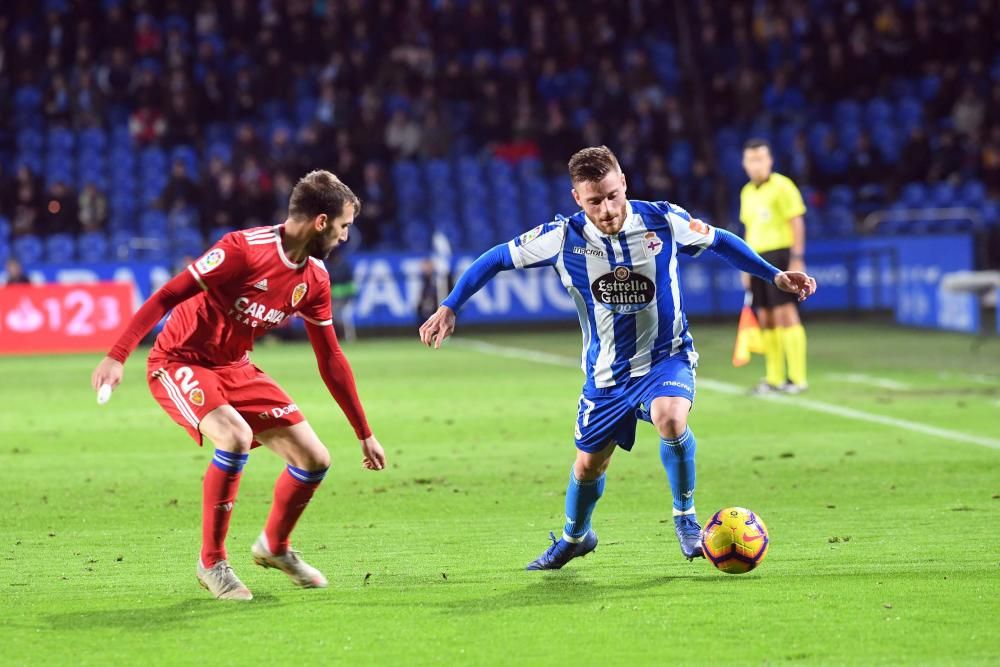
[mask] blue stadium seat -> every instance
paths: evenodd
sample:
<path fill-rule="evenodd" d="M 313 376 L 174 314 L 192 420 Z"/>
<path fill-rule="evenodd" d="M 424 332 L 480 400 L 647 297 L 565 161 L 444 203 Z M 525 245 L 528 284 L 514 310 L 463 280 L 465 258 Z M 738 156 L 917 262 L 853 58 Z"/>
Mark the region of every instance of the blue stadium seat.
<path fill-rule="evenodd" d="M 846 99 L 837 103 L 834 108 L 834 117 L 835 121 L 838 125 L 849 124 L 860 124 L 862 121 L 862 109 L 860 104 L 854 100 Z"/>
<path fill-rule="evenodd" d="M 892 108 L 888 101 L 882 97 L 875 97 L 866 104 L 864 111 L 864 122 L 868 125 L 874 125 L 880 123 L 892 122 Z"/>
<path fill-rule="evenodd" d="M 828 205 L 831 207 L 850 208 L 854 202 L 854 192 L 849 186 L 833 186 L 828 193 Z"/>
<path fill-rule="evenodd" d="M 78 239 L 77 248 L 80 261 L 87 262 L 99 262 L 108 261 L 108 242 L 106 237 L 101 233 L 97 232 L 83 233 Z"/>
<path fill-rule="evenodd" d="M 11 225 L 8 219 L 0 214 L 0 240 L 5 242 L 9 239 L 11 230 Z"/>
<path fill-rule="evenodd" d="M 930 198 L 927 186 L 919 182 L 913 182 L 904 186 L 902 190 L 900 199 L 908 208 L 923 208 L 930 205 Z"/>
<path fill-rule="evenodd" d="M 930 205 L 937 207 L 948 207 L 952 206 L 957 198 L 957 192 L 952 184 L 945 182 L 940 182 L 932 186 L 930 194 Z"/>
<path fill-rule="evenodd" d="M 156 237 L 161 238 L 166 237 L 168 227 L 166 215 L 160 210 L 152 209 L 144 212 L 140 217 L 140 222 L 138 230 L 139 235 L 146 237 Z"/>
<path fill-rule="evenodd" d="M 43 149 L 45 141 L 42 133 L 35 128 L 27 127 L 18 131 L 16 137 L 16 144 L 19 152 L 39 152 Z"/>
<path fill-rule="evenodd" d="M 132 247 L 133 232 L 129 231 L 112 231 L 109 241 L 109 256 L 121 261 L 125 261 L 133 258 Z"/>
<path fill-rule="evenodd" d="M 976 207 L 983 203 L 986 199 L 986 189 L 982 182 L 977 180 L 970 180 L 963 183 L 959 189 L 958 196 L 958 200 L 960 204 L 965 206 Z"/>
<path fill-rule="evenodd" d="M 75 239 L 71 236 L 67 234 L 55 234 L 48 237 L 44 242 L 45 248 L 45 258 L 48 263 L 64 263 L 74 261 L 76 253 L 76 246 Z"/>

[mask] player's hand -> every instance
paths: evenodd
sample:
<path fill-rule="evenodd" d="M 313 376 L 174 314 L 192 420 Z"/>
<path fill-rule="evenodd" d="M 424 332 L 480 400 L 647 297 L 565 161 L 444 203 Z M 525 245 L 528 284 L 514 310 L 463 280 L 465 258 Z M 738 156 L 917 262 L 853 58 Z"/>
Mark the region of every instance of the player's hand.
<path fill-rule="evenodd" d="M 741 280 L 744 291 L 751 291 L 751 275 L 747 273 L 741 273 Z"/>
<path fill-rule="evenodd" d="M 452 309 L 446 306 L 440 306 L 438 310 L 420 327 L 419 332 L 422 343 L 430 347 L 439 348 L 445 339 L 453 333 L 455 329 L 456 315 Z"/>
<path fill-rule="evenodd" d="M 796 294 L 800 303 L 816 292 L 817 286 L 815 279 L 803 272 L 784 271 L 777 274 L 774 280 L 774 284 L 783 291 Z"/>
<path fill-rule="evenodd" d="M 92 388 L 97 392 L 103 384 L 109 384 L 114 390 L 120 383 L 123 376 L 123 364 L 109 357 L 104 357 L 95 369 L 92 375 Z"/>
<path fill-rule="evenodd" d="M 363 455 L 362 465 L 365 469 L 372 470 L 383 470 L 385 467 L 385 454 L 383 449 L 376 437 L 373 435 L 361 441 L 361 448 Z"/>

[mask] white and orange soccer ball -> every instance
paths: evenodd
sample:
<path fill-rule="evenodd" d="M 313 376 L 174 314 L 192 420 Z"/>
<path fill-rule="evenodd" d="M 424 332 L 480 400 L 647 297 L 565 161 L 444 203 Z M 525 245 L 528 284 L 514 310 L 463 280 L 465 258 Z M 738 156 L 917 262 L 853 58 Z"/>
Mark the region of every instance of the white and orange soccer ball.
<path fill-rule="evenodd" d="M 760 564 L 766 555 L 769 543 L 767 528 L 757 515 L 747 509 L 739 507 L 731 507 L 717 511 L 707 523 L 702 531 L 701 542 L 705 556 L 717 569 L 730 574 L 742 574 L 754 569 Z"/>

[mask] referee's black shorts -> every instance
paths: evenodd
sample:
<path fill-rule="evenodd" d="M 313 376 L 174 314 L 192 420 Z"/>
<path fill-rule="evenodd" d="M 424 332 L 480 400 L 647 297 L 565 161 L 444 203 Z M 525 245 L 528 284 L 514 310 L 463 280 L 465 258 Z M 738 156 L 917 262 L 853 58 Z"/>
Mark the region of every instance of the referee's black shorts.
<path fill-rule="evenodd" d="M 773 308 L 788 303 L 798 303 L 797 295 L 779 289 L 772 283 L 763 280 L 755 276 L 751 276 L 751 283 L 752 305 L 754 309 L 765 308 Z M 791 252 L 790 247 L 761 253 L 762 257 L 781 271 L 787 270 L 789 265 Z"/>

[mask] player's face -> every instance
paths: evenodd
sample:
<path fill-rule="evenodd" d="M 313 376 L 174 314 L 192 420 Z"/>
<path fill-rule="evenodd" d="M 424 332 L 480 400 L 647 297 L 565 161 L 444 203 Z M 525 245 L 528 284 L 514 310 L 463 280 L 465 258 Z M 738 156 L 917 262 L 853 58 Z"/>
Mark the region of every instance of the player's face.
<path fill-rule="evenodd" d="M 310 244 L 309 254 L 315 258 L 323 260 L 327 258 L 334 248 L 347 241 L 349 236 L 349 231 L 354 221 L 355 209 L 353 205 L 346 204 L 340 216 L 332 219 L 322 215 L 322 227 L 318 217 L 316 227 L 317 233 Z"/>
<path fill-rule="evenodd" d="M 746 149 L 743 155 L 743 166 L 750 180 L 756 183 L 760 183 L 768 179 L 771 173 L 773 161 L 769 148 L 765 146 L 756 148 Z"/>
<path fill-rule="evenodd" d="M 607 174 L 601 181 L 581 181 L 574 183 L 573 195 L 577 203 L 584 211 L 588 217 L 601 232 L 609 235 L 618 233 L 624 224 L 626 215 L 626 183 L 624 175 L 619 171 L 615 170 Z"/>

